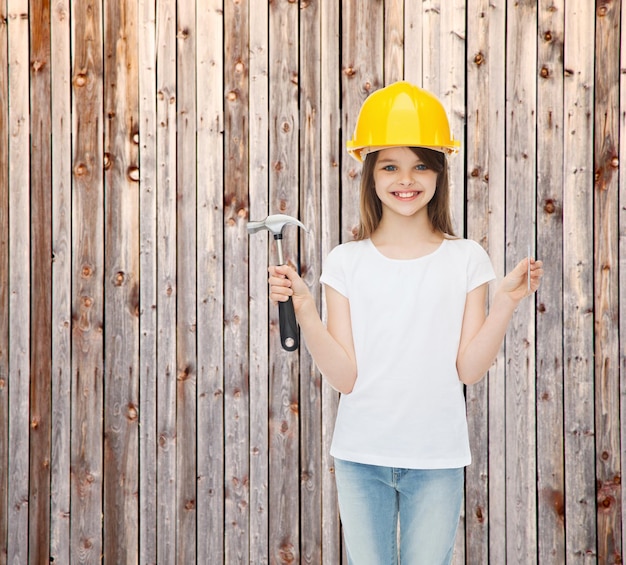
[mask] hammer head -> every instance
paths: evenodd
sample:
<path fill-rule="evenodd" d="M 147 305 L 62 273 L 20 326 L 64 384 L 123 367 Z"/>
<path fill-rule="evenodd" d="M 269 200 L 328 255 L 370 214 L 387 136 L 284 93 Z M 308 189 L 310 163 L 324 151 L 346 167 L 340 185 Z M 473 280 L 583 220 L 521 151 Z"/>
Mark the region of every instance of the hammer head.
<path fill-rule="evenodd" d="M 271 215 L 261 221 L 254 221 L 248 222 L 247 227 L 248 233 L 251 234 L 255 233 L 263 229 L 270 231 L 275 236 L 280 236 L 285 225 L 292 224 L 300 227 L 307 231 L 307 228 L 297 219 L 287 215 L 281 214 L 277 214 L 275 215 Z"/>

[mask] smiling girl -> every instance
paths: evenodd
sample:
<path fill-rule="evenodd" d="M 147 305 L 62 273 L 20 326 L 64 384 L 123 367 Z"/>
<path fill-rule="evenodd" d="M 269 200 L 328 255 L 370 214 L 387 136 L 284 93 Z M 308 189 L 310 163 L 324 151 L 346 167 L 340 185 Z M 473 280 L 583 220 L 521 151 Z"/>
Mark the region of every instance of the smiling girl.
<path fill-rule="evenodd" d="M 487 285 L 495 276 L 489 257 L 478 243 L 454 236 L 450 214 L 447 155 L 459 146 L 451 137 L 447 117 L 439 101 L 430 93 L 403 81 L 373 93 L 362 106 L 353 139 L 347 143 L 350 154 L 363 163 L 360 200 L 360 224 L 356 240 L 337 246 L 326 258 L 321 278 L 326 293 L 327 325 L 322 322 L 310 291 L 294 269 L 288 266 L 270 267 L 270 296 L 273 301 L 285 301 L 291 296 L 304 339 L 321 373 L 341 395 L 332 445 L 341 518 L 349 562 L 356 565 L 382 564 L 427 565 L 449 564 L 452 556 L 463 493 L 463 470 L 471 461 L 462 384 L 473 384 L 483 377 L 496 356 L 513 313 L 522 299 L 536 291 L 543 273 L 541 262 L 526 257 L 499 283 L 486 316 Z"/>

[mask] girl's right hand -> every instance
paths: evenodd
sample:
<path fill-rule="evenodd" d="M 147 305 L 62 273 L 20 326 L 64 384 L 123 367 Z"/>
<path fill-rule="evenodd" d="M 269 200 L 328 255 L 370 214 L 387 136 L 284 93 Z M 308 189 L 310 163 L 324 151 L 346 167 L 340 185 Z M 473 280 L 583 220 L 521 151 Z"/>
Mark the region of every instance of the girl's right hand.
<path fill-rule="evenodd" d="M 270 266 L 268 270 L 269 272 L 269 297 L 274 303 L 287 301 L 291 296 L 294 306 L 294 310 L 297 314 L 304 304 L 310 301 L 312 302 L 313 298 L 306 284 L 293 268 L 287 265 L 282 265 L 278 266 Z"/>

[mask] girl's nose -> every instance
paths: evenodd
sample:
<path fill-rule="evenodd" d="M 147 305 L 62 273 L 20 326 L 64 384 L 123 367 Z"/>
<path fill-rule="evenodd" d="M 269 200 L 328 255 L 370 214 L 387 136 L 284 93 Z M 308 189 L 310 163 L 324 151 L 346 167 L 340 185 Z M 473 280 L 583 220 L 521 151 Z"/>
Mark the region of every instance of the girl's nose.
<path fill-rule="evenodd" d="M 404 186 L 411 186 L 415 182 L 413 177 L 411 173 L 408 172 L 403 174 L 400 180 L 400 184 Z"/>

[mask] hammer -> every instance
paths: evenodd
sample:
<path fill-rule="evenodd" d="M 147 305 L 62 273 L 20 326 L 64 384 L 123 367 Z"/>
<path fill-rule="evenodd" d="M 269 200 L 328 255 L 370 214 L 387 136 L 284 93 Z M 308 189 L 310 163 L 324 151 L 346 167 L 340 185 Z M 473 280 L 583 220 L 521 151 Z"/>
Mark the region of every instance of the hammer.
<path fill-rule="evenodd" d="M 298 220 L 290 216 L 282 214 L 269 215 L 265 220 L 248 222 L 247 229 L 249 234 L 253 234 L 263 229 L 270 231 L 272 233 L 277 246 L 278 260 L 278 265 L 284 265 L 284 260 L 282 248 L 283 229 L 285 225 L 292 224 L 300 227 L 307 231 L 307 228 Z M 290 296 L 287 301 L 278 303 L 279 309 L 279 315 L 280 337 L 283 349 L 289 351 L 293 351 L 297 349 L 299 344 L 297 326 L 292 298 Z"/>

